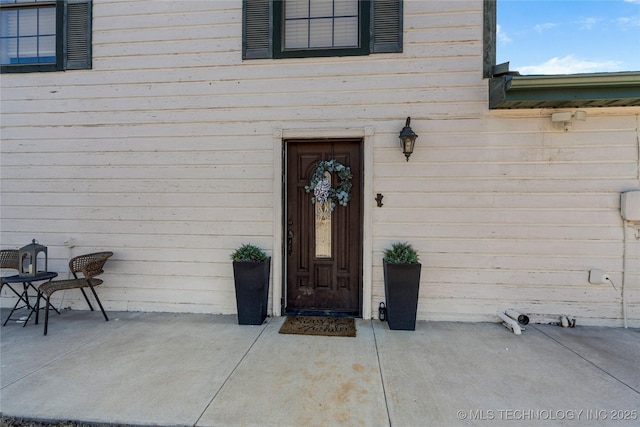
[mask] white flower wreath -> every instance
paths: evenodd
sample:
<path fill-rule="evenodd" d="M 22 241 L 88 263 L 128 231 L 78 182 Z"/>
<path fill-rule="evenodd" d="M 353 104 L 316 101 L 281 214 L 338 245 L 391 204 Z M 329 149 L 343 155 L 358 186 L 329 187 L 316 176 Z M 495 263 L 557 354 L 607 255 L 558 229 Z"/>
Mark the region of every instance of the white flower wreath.
<path fill-rule="evenodd" d="M 351 180 L 353 176 L 349 168 L 333 159 L 319 162 L 314 173 L 311 177 L 309 185 L 305 186 L 306 193 L 313 191 L 314 195 L 311 199 L 312 203 L 323 203 L 327 202 L 331 212 L 335 208 L 336 202 L 346 207 L 351 197 L 351 191 L 352 185 Z M 335 172 L 339 180 L 339 184 L 337 188 L 333 188 L 325 176 L 325 172 Z"/>

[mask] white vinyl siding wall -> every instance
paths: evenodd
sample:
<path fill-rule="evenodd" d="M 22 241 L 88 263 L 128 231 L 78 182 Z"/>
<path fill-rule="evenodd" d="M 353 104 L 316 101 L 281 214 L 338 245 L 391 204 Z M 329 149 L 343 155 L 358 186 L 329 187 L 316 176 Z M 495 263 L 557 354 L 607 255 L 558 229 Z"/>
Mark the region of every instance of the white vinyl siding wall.
<path fill-rule="evenodd" d="M 529 313 L 574 315 L 580 324 L 622 325 L 621 293 L 625 230 L 619 211 L 621 191 L 640 189 L 639 171 L 640 107 L 587 109 L 588 119 L 567 132 L 552 127 L 549 110 L 488 111 L 487 81 L 482 79 L 482 1 L 404 1 L 404 53 L 334 58 L 241 60 L 241 1 L 101 1 L 93 2 L 93 70 L 2 75 L 2 248 L 17 248 L 35 239 L 49 247 L 50 266 L 65 276 L 68 257 L 95 250 L 114 250 L 99 292 L 106 310 L 236 313 L 230 252 L 242 243 L 255 243 L 271 251 L 280 248 L 282 237 L 274 234 L 274 184 L 282 172 L 272 167 L 282 148 L 274 145 L 274 129 L 373 128 L 373 178 L 365 192 L 384 194 L 383 207 L 365 206 L 371 214 L 373 255 L 371 307 L 374 315 L 384 297 L 381 252 L 394 241 L 410 241 L 419 250 L 423 267 L 418 318 L 426 320 L 495 321 L 496 309 L 514 308 Z M 640 244 L 633 229 L 627 228 L 626 274 L 629 325 L 640 326 Z M 418 137 L 415 151 L 407 164 L 397 137 L 408 115 Z M 617 287 L 588 284 L 588 271 L 594 267 L 609 272 Z M 86 309 L 82 296 L 70 291 L 53 304 Z M 70 237 L 75 247 L 64 246 Z"/>

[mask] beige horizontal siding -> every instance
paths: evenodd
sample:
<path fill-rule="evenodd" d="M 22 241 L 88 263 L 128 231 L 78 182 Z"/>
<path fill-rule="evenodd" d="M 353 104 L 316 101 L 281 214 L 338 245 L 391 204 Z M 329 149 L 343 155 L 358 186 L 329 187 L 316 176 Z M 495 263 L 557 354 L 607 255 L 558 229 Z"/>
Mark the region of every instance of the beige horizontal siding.
<path fill-rule="evenodd" d="M 368 195 L 384 194 L 383 207 L 364 206 L 371 215 L 372 266 L 370 303 L 374 313 L 383 297 L 382 252 L 393 240 L 411 241 L 420 252 L 423 267 L 418 318 L 429 320 L 495 321 L 495 310 L 511 307 L 538 315 L 573 314 L 581 324 L 622 325 L 621 284 L 626 273 L 629 324 L 640 326 L 640 244 L 631 228 L 627 228 L 627 253 L 619 207 L 619 193 L 639 188 L 640 108 L 587 109 L 588 118 L 567 132 L 552 127 L 549 110 L 488 111 L 487 81 L 482 79 L 482 1 L 405 1 L 404 53 L 348 57 L 242 61 L 241 56 L 241 1 L 104 1 L 94 2 L 93 69 L 55 73 L 5 74 L 2 79 L 1 216 L 2 247 L 17 248 L 35 238 L 49 247 L 50 267 L 65 276 L 67 258 L 90 250 L 114 250 L 100 293 L 107 309 L 216 313 L 236 312 L 230 252 L 242 243 L 255 243 L 269 250 L 282 247 L 281 236 L 274 235 L 274 185 L 281 173 L 272 167 L 281 153 L 272 136 L 277 129 L 372 129 L 372 181 L 364 188 Z M 398 147 L 398 133 L 408 115 L 419 140 L 408 164 Z M 596 267 L 609 272 L 616 286 L 588 284 L 588 270 Z M 60 306 L 85 309 L 81 296 L 69 291 L 56 296 Z M 71 237 L 75 247 L 63 245 Z"/>

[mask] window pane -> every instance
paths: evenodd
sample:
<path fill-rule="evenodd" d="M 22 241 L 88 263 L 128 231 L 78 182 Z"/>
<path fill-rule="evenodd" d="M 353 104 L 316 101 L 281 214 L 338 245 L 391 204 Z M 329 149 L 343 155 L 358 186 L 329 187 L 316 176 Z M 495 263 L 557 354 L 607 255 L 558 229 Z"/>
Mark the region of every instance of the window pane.
<path fill-rule="evenodd" d="M 0 60 L 2 64 L 56 63 L 56 7 L 47 6 L 45 7 L 7 10 L 1 12 L 2 28 L 2 52 Z"/>
<path fill-rule="evenodd" d="M 18 56 L 20 61 L 18 62 L 22 63 L 28 58 L 37 58 L 37 38 L 33 37 L 26 37 L 24 38 L 19 38 L 18 41 L 19 45 L 19 49 Z M 28 62 L 33 62 L 32 60 Z"/>
<path fill-rule="evenodd" d="M 38 56 L 42 60 L 38 62 L 43 62 L 42 59 L 44 59 L 44 62 L 55 62 L 56 44 L 56 37 L 54 36 L 39 37 Z"/>
<path fill-rule="evenodd" d="M 2 51 L 1 56 L 1 64 L 8 64 L 12 63 L 12 58 L 16 58 L 17 46 L 17 38 L 3 38 L 1 46 Z"/>
<path fill-rule="evenodd" d="M 1 12 L 2 26 L 1 25 L 2 30 L 1 33 L 2 37 L 17 36 L 17 10 L 9 10 Z"/>
<path fill-rule="evenodd" d="M 303 18 L 307 18 L 309 15 L 309 4 L 308 0 L 288 0 L 285 4 L 285 15 L 286 19 Z"/>
<path fill-rule="evenodd" d="M 56 21 L 56 12 L 55 8 L 39 8 L 39 36 L 48 35 L 55 35 Z"/>
<path fill-rule="evenodd" d="M 310 47 L 314 48 L 333 47 L 333 34 L 332 32 L 333 20 L 330 18 L 326 19 L 314 19 L 310 21 Z"/>
<path fill-rule="evenodd" d="M 310 17 L 314 18 L 323 17 L 329 17 L 333 16 L 333 0 L 312 0 L 311 3 L 310 13 Z"/>
<path fill-rule="evenodd" d="M 358 40 L 359 36 L 358 27 L 358 18 L 335 18 L 334 41 L 334 46 L 347 47 L 355 47 L 359 45 Z"/>
<path fill-rule="evenodd" d="M 334 11 L 335 16 L 358 16 L 358 0 L 335 0 Z"/>
<path fill-rule="evenodd" d="M 0 0 L 0 4 L 13 4 L 30 3 L 34 3 L 47 1 L 51 2 L 51 0 Z"/>
<path fill-rule="evenodd" d="M 293 49 L 308 48 L 308 20 L 302 20 L 300 21 L 291 21 L 287 23 L 285 38 L 285 49 Z"/>
<path fill-rule="evenodd" d="M 33 36 L 37 35 L 38 23 L 37 9 L 27 9 L 23 10 L 18 10 L 18 36 L 21 37 L 29 36 Z"/>

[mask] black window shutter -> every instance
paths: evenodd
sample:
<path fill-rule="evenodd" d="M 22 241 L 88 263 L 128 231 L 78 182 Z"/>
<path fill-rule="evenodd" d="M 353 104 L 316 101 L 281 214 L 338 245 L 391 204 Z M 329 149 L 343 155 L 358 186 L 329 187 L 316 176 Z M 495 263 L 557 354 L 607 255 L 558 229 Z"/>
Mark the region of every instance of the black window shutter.
<path fill-rule="evenodd" d="M 92 10 L 92 0 L 65 0 L 64 51 L 64 69 L 89 69 L 92 65 L 91 32 Z"/>
<path fill-rule="evenodd" d="M 272 4 L 272 0 L 243 0 L 243 26 L 242 55 L 243 59 L 249 59 L 272 58 L 272 53 L 271 28 Z"/>
<path fill-rule="evenodd" d="M 373 0 L 373 12 L 371 30 L 371 49 L 372 53 L 402 52 L 402 34 L 403 30 L 402 25 L 402 17 L 403 13 L 402 0 Z"/>

